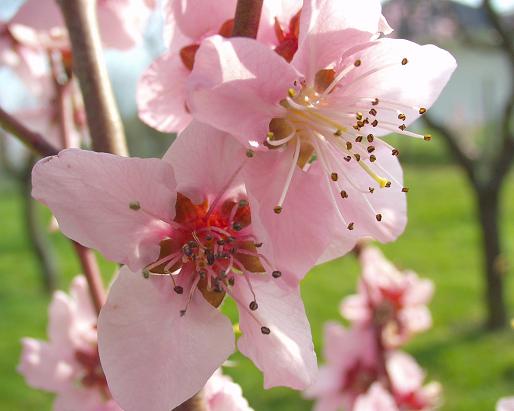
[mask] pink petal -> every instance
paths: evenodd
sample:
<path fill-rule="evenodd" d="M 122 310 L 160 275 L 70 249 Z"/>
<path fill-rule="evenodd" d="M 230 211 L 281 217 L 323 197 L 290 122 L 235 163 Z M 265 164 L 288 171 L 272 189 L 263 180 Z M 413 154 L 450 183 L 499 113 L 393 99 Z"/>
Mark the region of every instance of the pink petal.
<path fill-rule="evenodd" d="M 125 411 L 169 411 L 188 399 L 201 389 L 213 373 L 234 350 L 234 337 L 230 321 L 217 310 L 207 303 L 199 292 L 195 292 L 184 317 L 179 312 L 186 307 L 187 295 L 191 286 L 190 279 L 185 272 L 178 277 L 177 284 L 184 286 L 184 293 L 180 295 L 172 292 L 170 277 L 151 277 L 145 280 L 140 273 L 135 273 L 126 268 L 122 268 L 112 286 L 106 303 L 102 309 L 98 324 L 99 350 L 102 363 L 112 395 Z"/>
<path fill-rule="evenodd" d="M 400 312 L 399 316 L 405 327 L 412 333 L 417 333 L 428 330 L 432 325 L 432 319 L 430 310 L 425 305 L 419 306 L 407 307 Z"/>
<path fill-rule="evenodd" d="M 446 51 L 432 45 L 421 46 L 408 40 L 383 39 L 368 43 L 367 47 L 349 57 L 348 65 L 358 59 L 362 64 L 343 78 L 339 84 L 339 91 L 332 94 L 334 99 L 345 97 L 349 99 L 362 98 L 377 99 L 388 102 L 401 103 L 401 108 L 406 117 L 405 123 L 406 127 L 420 116 L 419 111 L 420 107 L 428 109 L 435 101 L 448 81 L 456 66 L 456 62 L 452 55 Z M 392 130 L 381 128 L 380 123 L 385 121 L 400 125 L 396 112 L 381 110 L 380 102 L 376 107 L 378 127 L 365 127 L 360 133 L 372 133 L 376 135 L 389 134 Z M 403 64 L 405 58 L 408 64 Z"/>
<path fill-rule="evenodd" d="M 496 411 L 514 411 L 514 397 L 508 397 L 500 399 L 496 405 Z"/>
<path fill-rule="evenodd" d="M 48 337 L 53 347 L 58 347 L 62 358 L 71 357 L 74 349 L 73 342 L 73 329 L 75 325 L 75 315 L 73 303 L 65 293 L 61 291 L 56 291 L 53 295 L 51 303 L 49 307 L 49 314 Z"/>
<path fill-rule="evenodd" d="M 265 2 L 263 4 L 262 12 L 257 39 L 264 44 L 269 44 L 274 46 L 278 45 L 278 40 L 275 31 L 275 18 L 286 32 L 289 28 L 289 24 L 292 17 L 302 9 L 302 0 L 273 0 L 275 1 Z"/>
<path fill-rule="evenodd" d="M 434 291 L 434 284 L 431 280 L 427 279 L 422 279 L 418 278 L 417 274 L 413 272 L 407 272 L 406 275 L 406 281 L 409 285 L 405 295 L 404 300 L 405 304 L 413 305 L 416 304 L 425 304 L 429 303 L 432 298 Z"/>
<path fill-rule="evenodd" d="M 97 153 L 73 149 L 62 151 L 59 155 L 41 160 L 35 166 L 33 172 L 33 196 L 47 205 L 56 217 L 63 233 L 87 247 L 98 249 L 109 259 L 126 264 L 135 269 L 141 268 L 155 260 L 159 253 L 159 242 L 169 229 L 167 222 L 174 217 L 175 181 L 172 167 L 162 160 L 152 159 L 125 158 L 103 153 Z"/>
<path fill-rule="evenodd" d="M 176 30 L 174 26 L 181 32 L 195 42 L 199 41 L 203 36 L 217 33 L 222 24 L 226 21 L 234 17 L 236 5 L 236 0 L 218 0 L 214 2 L 211 0 L 198 0 L 191 2 L 180 0 L 165 0 L 163 5 L 165 20 L 164 31 L 170 33 Z M 166 39 L 171 40 L 169 34 Z"/>
<path fill-rule="evenodd" d="M 98 21 L 101 32 L 102 41 L 105 47 L 126 50 L 132 48 L 142 41 L 147 20 L 150 15 L 151 10 L 144 0 L 107 0 L 98 3 L 97 13 Z"/>
<path fill-rule="evenodd" d="M 240 316 L 240 327 L 242 334 L 238 341 L 238 347 L 241 352 L 252 360 L 255 364 L 264 374 L 264 385 L 266 389 L 277 386 L 285 386 L 297 389 L 304 389 L 313 383 L 317 370 L 316 355 L 314 351 L 310 329 L 301 298 L 298 286 L 291 286 L 281 279 L 251 277 L 251 283 L 258 305 L 258 309 L 251 312 L 247 305 L 254 300 L 248 285 L 243 279 L 238 279 L 232 292 L 238 304 Z M 271 330 L 267 336 L 261 330 L 263 326 Z"/>
<path fill-rule="evenodd" d="M 50 31 L 56 28 L 64 29 L 64 22 L 56 1 L 51 0 L 26 0 L 15 15 L 11 21 L 12 24 L 18 24 L 30 27 L 39 31 Z"/>
<path fill-rule="evenodd" d="M 354 406 L 353 411 L 399 411 L 399 410 L 392 396 L 384 389 L 380 383 L 374 383 L 365 395 L 359 396 L 356 401 Z"/>
<path fill-rule="evenodd" d="M 333 395 L 331 396 L 323 397 L 316 401 L 314 406 L 313 411 L 339 411 L 344 403 L 344 398 L 340 395 Z"/>
<path fill-rule="evenodd" d="M 296 167 L 281 213 L 276 215 L 274 209 L 282 193 L 293 156 L 290 148 L 282 151 L 276 150 L 265 152 L 256 152 L 255 157 L 250 160 L 245 170 L 245 182 L 248 189 L 252 209 L 260 224 L 255 224 L 256 233 L 258 237 L 265 237 L 264 233 L 259 232 L 260 226 L 268 234 L 271 241 L 263 244 L 263 254 L 272 256 L 279 270 L 288 271 L 294 274 L 297 279 L 301 279 L 327 249 L 331 235 L 331 228 L 335 226 L 334 215 L 327 187 L 320 182 L 322 178 L 317 171 L 317 165 L 312 166 L 308 173 L 303 171 Z"/>
<path fill-rule="evenodd" d="M 243 396 L 242 390 L 240 386 L 232 381 L 232 379 L 224 375 L 218 370 L 207 382 L 203 391 L 208 407 L 209 411 L 253 411 L 248 404 L 247 400 Z"/>
<path fill-rule="evenodd" d="M 340 306 L 340 312 L 343 317 L 352 322 L 362 323 L 366 323 L 371 320 L 372 312 L 370 308 L 366 297 L 360 294 L 357 294 L 346 297 L 342 302 Z"/>
<path fill-rule="evenodd" d="M 52 392 L 59 392 L 67 389 L 71 382 L 70 380 L 74 373 L 72 366 L 62 358 L 63 356 L 59 349 L 49 343 L 41 342 L 31 338 L 23 338 L 22 343 L 23 347 L 21 361 L 16 370 L 25 377 L 27 384 L 34 388 L 46 390 Z"/>
<path fill-rule="evenodd" d="M 189 104 L 193 115 L 200 121 L 211 125 L 234 135 L 245 143 L 257 146 L 265 139 L 270 120 L 274 117 L 281 117 L 285 111 L 278 103 L 287 96 L 288 89 L 299 75 L 292 66 L 266 46 L 252 39 L 240 38 L 225 39 L 220 36 L 212 36 L 204 41 L 196 55 L 195 64 L 189 82 L 190 89 Z"/>
<path fill-rule="evenodd" d="M 66 391 L 59 393 L 53 404 L 53 411 L 122 411 L 113 400 L 106 402 L 104 395 L 100 390 L 84 388 L 79 386 L 70 386 Z"/>
<path fill-rule="evenodd" d="M 313 384 L 306 389 L 303 393 L 306 398 L 312 399 L 316 398 L 320 399 L 327 398 L 337 398 L 338 401 L 329 401 L 330 404 L 336 402 L 341 403 L 342 399 L 340 390 L 341 388 L 341 371 L 338 367 L 334 367 L 333 364 L 328 364 L 319 368 L 319 371 Z"/>
<path fill-rule="evenodd" d="M 296 68 L 306 76 L 308 83 L 312 82 L 317 71 L 325 68 L 333 64 L 349 49 L 357 44 L 370 40 L 378 31 L 381 18 L 381 6 L 378 0 L 309 0 L 304 2 L 300 22 L 299 48 L 292 63 Z"/>
<path fill-rule="evenodd" d="M 186 92 L 185 87 L 189 72 L 182 62 L 178 54 L 167 52 L 154 61 L 150 66 L 143 74 L 139 82 L 137 92 L 137 100 L 139 116 L 146 123 L 152 127 L 164 132 L 177 132 L 182 130 L 192 120 L 186 106 Z"/>
<path fill-rule="evenodd" d="M 244 147 L 228 134 L 201 123 L 194 121 L 177 137 L 162 159 L 173 165 L 178 186 L 178 191 L 183 192 L 188 190 L 197 191 L 201 189 L 203 193 L 207 193 L 211 195 L 210 201 L 214 200 L 214 196 L 223 194 L 232 179 L 237 178 L 230 186 L 235 187 L 242 177 L 240 170 L 244 163 L 249 160 Z"/>
<path fill-rule="evenodd" d="M 386 360 L 387 371 L 395 391 L 401 395 L 407 395 L 421 389 L 425 375 L 421 367 L 417 363 L 413 357 L 401 351 L 390 351 Z"/>

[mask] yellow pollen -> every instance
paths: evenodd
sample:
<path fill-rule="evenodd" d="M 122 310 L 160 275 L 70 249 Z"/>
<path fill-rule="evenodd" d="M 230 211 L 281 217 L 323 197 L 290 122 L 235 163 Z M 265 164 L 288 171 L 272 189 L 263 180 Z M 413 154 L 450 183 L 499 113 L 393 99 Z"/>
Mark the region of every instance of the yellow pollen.
<path fill-rule="evenodd" d="M 426 141 L 430 141 L 432 140 L 432 136 L 429 134 L 425 135 L 424 136 L 424 140 Z"/>
<path fill-rule="evenodd" d="M 387 179 L 380 176 L 373 171 L 366 163 L 359 161 L 358 163 L 370 177 L 371 177 L 378 183 L 381 188 L 387 187 L 388 183 L 390 186 L 390 182 Z"/>
<path fill-rule="evenodd" d="M 282 212 L 282 208 L 281 206 L 277 206 L 273 209 L 275 213 L 276 214 L 280 214 Z"/>
<path fill-rule="evenodd" d="M 291 98 L 295 97 L 296 93 L 295 89 L 291 88 L 288 89 L 288 94 Z"/>
<path fill-rule="evenodd" d="M 267 138 L 269 139 L 273 139 L 274 135 L 274 133 L 270 131 L 268 132 L 267 133 Z"/>

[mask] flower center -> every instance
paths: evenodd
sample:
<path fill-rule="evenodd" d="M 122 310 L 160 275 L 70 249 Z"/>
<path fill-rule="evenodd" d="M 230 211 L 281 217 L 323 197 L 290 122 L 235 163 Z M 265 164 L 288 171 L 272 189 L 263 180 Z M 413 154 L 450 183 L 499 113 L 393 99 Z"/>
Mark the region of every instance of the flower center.
<path fill-rule="evenodd" d="M 349 392 L 353 393 L 357 395 L 360 394 L 365 393 L 377 378 L 377 371 L 375 368 L 368 366 L 364 364 L 358 359 L 353 366 L 347 371 L 344 377 L 344 382 L 342 385 L 342 391 Z"/>
<path fill-rule="evenodd" d="M 194 292 L 198 289 L 207 301 L 215 307 L 219 306 L 227 293 L 231 295 L 231 287 L 241 278 L 245 280 L 253 296 L 247 307 L 254 312 L 258 306 L 251 284 L 251 275 L 261 275 L 270 270 L 274 278 L 280 277 L 282 273 L 273 269 L 269 261 L 257 250 L 262 246 L 251 232 L 251 214 L 248 201 L 244 198 L 234 198 L 223 200 L 215 199 L 211 204 L 206 200 L 199 204 L 195 204 L 185 195 L 178 193 L 175 207 L 176 216 L 172 225 L 173 232 L 161 242 L 161 252 L 158 260 L 145 268 L 144 275 L 170 275 L 175 293 L 183 294 L 185 289 L 175 281 L 180 275 L 192 275 L 192 284 L 188 297 L 188 305 Z M 263 326 L 263 333 L 269 333 L 269 329 Z M 187 304 L 180 314 L 186 314 Z"/>

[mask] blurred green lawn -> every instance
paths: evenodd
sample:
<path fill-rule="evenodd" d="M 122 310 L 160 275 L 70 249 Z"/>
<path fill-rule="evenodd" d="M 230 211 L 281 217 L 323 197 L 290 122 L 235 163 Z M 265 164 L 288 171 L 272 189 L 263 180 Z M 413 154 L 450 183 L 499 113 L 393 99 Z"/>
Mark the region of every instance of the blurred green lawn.
<path fill-rule="evenodd" d="M 400 266 L 413 269 L 421 275 L 433 279 L 437 286 L 432 308 L 434 319 L 434 329 L 417 337 L 407 348 L 427 370 L 429 378 L 438 380 L 443 384 L 445 392 L 444 411 L 492 411 L 497 398 L 514 393 L 514 330 L 486 334 L 480 329 L 483 317 L 480 236 L 475 220 L 471 193 L 460 171 L 455 166 L 419 164 L 405 167 L 406 183 L 411 189 L 409 196 L 409 224 L 406 233 L 395 243 L 383 247 L 387 256 Z M 0 270 L 2 281 L 0 285 L 0 411 L 50 410 L 51 395 L 28 388 L 15 370 L 20 352 L 19 338 L 26 336 L 45 338 L 48 296 L 42 293 L 36 264 L 28 248 L 21 221 L 21 203 L 14 186 L 1 186 L 0 191 Z M 353 257 L 349 256 L 314 269 L 304 282 L 302 288 L 317 350 L 321 352 L 323 323 L 328 320 L 338 320 L 338 304 L 342 297 L 354 292 L 358 268 Z M 246 396 L 256 411 L 299 411 L 311 409 L 311 403 L 302 400 L 300 394 L 286 389 L 262 390 L 262 376 L 248 360 L 237 354 L 232 358 L 237 362 L 236 368 L 226 369 L 243 387 Z M 504 194 L 502 227 L 505 247 L 512 264 L 514 245 L 514 178 L 510 177 Z M 50 236 L 60 256 L 60 267 L 63 273 L 62 286 L 67 289 L 70 279 L 79 269 L 69 244 L 59 233 Z M 511 313 L 514 306 L 514 294 L 511 280 L 508 284 L 508 296 Z M 102 261 L 105 276 L 114 271 L 114 265 Z M 229 303 L 223 308 L 234 318 L 234 306 Z"/>

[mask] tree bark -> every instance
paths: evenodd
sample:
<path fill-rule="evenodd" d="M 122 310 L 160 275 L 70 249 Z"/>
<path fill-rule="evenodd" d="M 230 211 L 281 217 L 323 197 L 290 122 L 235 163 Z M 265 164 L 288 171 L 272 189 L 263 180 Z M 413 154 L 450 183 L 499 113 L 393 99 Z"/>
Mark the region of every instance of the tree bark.
<path fill-rule="evenodd" d="M 498 329 L 504 327 L 507 321 L 507 315 L 504 294 L 504 279 L 506 272 L 506 267 L 502 253 L 500 232 L 499 227 L 499 207 L 500 191 L 498 187 L 490 187 L 477 190 L 479 219 L 482 230 L 482 236 L 484 255 L 484 268 L 486 276 L 485 293 L 485 302 L 488 309 L 486 325 L 489 330 Z"/>

